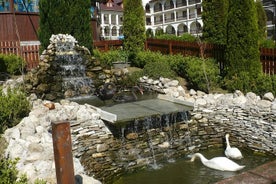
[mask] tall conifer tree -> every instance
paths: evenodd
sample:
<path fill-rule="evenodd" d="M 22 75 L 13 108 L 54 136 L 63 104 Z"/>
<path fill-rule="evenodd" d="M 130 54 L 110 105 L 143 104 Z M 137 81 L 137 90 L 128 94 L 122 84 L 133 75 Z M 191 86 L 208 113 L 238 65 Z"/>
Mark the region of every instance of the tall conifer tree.
<path fill-rule="evenodd" d="M 239 81 L 231 83 L 233 89 L 248 90 L 251 84 L 261 72 L 261 66 L 259 49 L 258 44 L 258 27 L 257 18 L 256 7 L 253 0 L 229 0 L 229 6 L 227 28 L 226 58 L 227 73 L 226 77 L 231 81 Z M 247 82 L 244 77 L 248 78 Z"/>
<path fill-rule="evenodd" d="M 49 39 L 52 34 L 70 34 L 78 40 L 79 44 L 86 47 L 91 50 L 92 48 L 92 30 L 90 20 L 90 12 L 89 10 L 91 1 L 89 0 L 40 0 L 39 3 L 40 16 L 39 29 L 39 39 L 41 43 L 42 49 L 46 48 L 49 43 Z"/>
<path fill-rule="evenodd" d="M 218 44 L 225 44 L 226 42 L 226 31 L 228 4 L 228 0 L 203 0 L 202 4 L 203 8 L 202 16 L 203 22 L 203 39 L 208 42 Z"/>
<path fill-rule="evenodd" d="M 123 24 L 124 44 L 124 48 L 132 54 L 134 54 L 138 51 L 140 51 L 144 49 L 144 43 L 146 38 L 145 29 L 145 13 L 142 5 L 142 1 L 140 0 L 124 0 L 123 3 L 124 7 L 123 20 Z"/>
<path fill-rule="evenodd" d="M 266 28 L 267 18 L 266 13 L 262 3 L 260 0 L 258 0 L 254 3 L 256 3 L 256 7 L 258 20 L 258 32 L 259 40 L 265 40 L 267 37 L 267 26 Z"/>

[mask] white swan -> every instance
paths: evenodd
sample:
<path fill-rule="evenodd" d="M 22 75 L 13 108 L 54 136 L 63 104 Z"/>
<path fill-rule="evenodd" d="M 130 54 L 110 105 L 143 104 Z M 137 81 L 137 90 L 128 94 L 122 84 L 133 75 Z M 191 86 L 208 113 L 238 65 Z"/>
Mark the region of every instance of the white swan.
<path fill-rule="evenodd" d="M 225 137 L 227 146 L 224 153 L 225 153 L 226 157 L 234 159 L 239 159 L 243 158 L 242 154 L 239 149 L 235 147 L 231 147 L 229 143 L 229 134 L 226 134 Z"/>
<path fill-rule="evenodd" d="M 241 166 L 229 159 L 225 157 L 215 157 L 209 160 L 204 157 L 201 153 L 196 153 L 192 156 L 191 161 L 192 162 L 194 161 L 196 157 L 199 157 L 203 165 L 204 165 L 210 168 L 223 171 L 237 171 L 242 169 L 246 166 Z"/>

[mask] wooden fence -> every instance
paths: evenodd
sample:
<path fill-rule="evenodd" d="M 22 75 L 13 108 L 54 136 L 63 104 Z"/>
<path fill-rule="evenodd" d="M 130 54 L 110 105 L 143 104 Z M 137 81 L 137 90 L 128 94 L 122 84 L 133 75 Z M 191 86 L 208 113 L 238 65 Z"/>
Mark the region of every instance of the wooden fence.
<path fill-rule="evenodd" d="M 38 66 L 39 60 L 39 45 L 20 45 L 20 42 L 18 41 L 0 41 L 0 53 L 7 54 L 14 54 L 22 57 L 27 63 L 27 70 L 29 70 L 37 66 Z"/>
<path fill-rule="evenodd" d="M 166 40 L 154 39 L 147 39 L 145 43 L 145 49 L 152 51 L 158 51 L 164 54 L 181 54 L 184 56 L 197 56 L 211 57 L 216 59 L 219 63 L 221 71 L 224 67 L 224 53 L 225 47 L 221 45 L 208 44 L 204 43 L 191 42 L 179 41 Z M 263 68 L 263 72 L 267 74 L 272 75 L 276 74 L 276 49 L 260 48 L 260 58 Z M 123 46 L 123 41 L 119 40 L 113 41 L 115 40 L 107 40 L 105 41 L 100 41 L 94 42 L 94 47 L 102 51 L 107 51 L 113 48 L 118 48 Z"/>
<path fill-rule="evenodd" d="M 261 48 L 260 51 L 261 54 L 260 59 L 262 63 L 263 72 L 267 74 L 274 75 L 276 74 L 276 49 Z"/>
<path fill-rule="evenodd" d="M 211 57 L 216 59 L 220 64 L 220 69 L 223 69 L 224 53 L 224 47 L 220 45 L 206 44 L 200 44 L 195 42 L 173 41 L 169 40 L 147 39 L 145 43 L 145 49 L 153 51 L 159 51 L 164 54 L 181 54 L 185 56 L 198 56 Z M 22 45 L 17 41 L 0 41 L 0 53 L 9 54 L 15 54 L 20 56 L 24 58 L 27 63 L 27 69 L 29 70 L 37 66 L 39 62 L 39 45 Z M 260 48 L 260 58 L 263 68 L 263 72 L 267 74 L 272 75 L 276 74 L 276 49 Z M 102 51 L 107 51 L 111 49 L 115 49 L 122 48 L 123 44 L 122 40 L 109 40 L 105 41 L 94 41 L 94 47 Z"/>

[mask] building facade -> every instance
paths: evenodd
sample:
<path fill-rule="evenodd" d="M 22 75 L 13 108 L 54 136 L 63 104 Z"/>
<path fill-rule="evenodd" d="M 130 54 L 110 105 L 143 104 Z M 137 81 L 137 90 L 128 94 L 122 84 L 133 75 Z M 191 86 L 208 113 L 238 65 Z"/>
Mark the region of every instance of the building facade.
<path fill-rule="evenodd" d="M 203 25 L 201 16 L 202 12 L 202 5 L 201 7 L 202 0 L 152 0 L 145 6 L 146 18 L 146 29 L 148 33 L 152 32 L 154 35 L 160 31 L 168 34 L 172 34 L 178 36 L 182 35 L 184 33 L 189 33 L 197 36 L 202 33 L 202 29 Z"/>
<path fill-rule="evenodd" d="M 270 39 L 276 40 L 276 0 L 264 0 L 262 1 L 267 17 L 267 38 Z"/>
<path fill-rule="evenodd" d="M 145 12 L 146 21 L 145 23 L 147 34 L 155 35 L 161 32 L 169 34 L 173 34 L 179 36 L 185 33 L 189 33 L 196 36 L 201 35 L 203 26 L 202 17 L 202 0 L 143 0 L 143 5 Z M 25 41 L 34 40 L 38 40 L 36 34 L 38 29 L 39 15 L 39 0 L 0 0 L 0 40 L 21 40 Z M 122 29 L 123 23 L 123 0 L 108 0 L 104 3 L 91 3 L 91 24 L 93 31 L 93 39 L 98 40 L 102 39 L 109 40 L 116 40 L 123 37 Z M 269 39 L 276 39 L 276 31 L 275 27 L 276 21 L 276 0 L 262 0 L 267 16 L 267 35 Z"/>
<path fill-rule="evenodd" d="M 203 25 L 201 17 L 202 9 L 201 4 L 203 0 L 152 0 L 144 5 L 146 20 L 145 24 L 147 33 L 155 35 L 156 33 L 161 32 L 169 34 L 173 34 L 179 36 L 185 33 L 189 33 L 195 35 L 200 35 L 202 32 L 202 27 Z M 101 38 L 107 40 L 115 40 L 123 36 L 122 30 L 123 22 L 123 4 L 122 0 L 109 0 L 105 3 L 101 3 L 99 6 L 99 10 L 101 19 Z"/>

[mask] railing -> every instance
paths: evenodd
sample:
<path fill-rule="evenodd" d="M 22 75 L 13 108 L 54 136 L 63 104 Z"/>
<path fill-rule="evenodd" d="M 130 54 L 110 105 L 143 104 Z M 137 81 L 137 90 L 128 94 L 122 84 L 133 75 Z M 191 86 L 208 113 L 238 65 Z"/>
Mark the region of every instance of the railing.
<path fill-rule="evenodd" d="M 204 57 L 211 57 L 216 59 L 219 63 L 221 71 L 225 67 L 223 66 L 224 60 L 224 46 L 220 45 L 206 44 L 200 44 L 196 42 L 175 41 L 169 40 L 147 39 L 145 43 L 145 49 L 153 51 L 158 51 L 164 54 L 181 54 L 184 56 L 197 56 L 197 57 L 201 55 L 201 51 L 200 46 L 204 52 Z M 272 75 L 276 74 L 276 49 L 260 48 L 260 58 L 263 68 L 263 72 L 267 74 Z M 97 48 L 102 51 L 107 51 L 112 48 L 120 48 L 123 46 L 123 42 L 118 40 L 114 40 L 110 41 L 100 41 L 94 42 L 94 48 Z"/>
<path fill-rule="evenodd" d="M 122 40 L 107 40 L 103 41 L 94 41 L 93 43 L 93 47 L 99 49 L 101 51 L 108 51 L 108 50 L 121 48 L 123 45 L 123 44 Z"/>
<path fill-rule="evenodd" d="M 37 66 L 38 66 L 39 60 L 39 45 L 21 45 L 20 47 L 20 42 L 16 41 L 0 41 L 0 53 L 7 54 L 14 54 L 22 57 L 27 63 L 27 70 L 29 70 Z"/>
<path fill-rule="evenodd" d="M 145 43 L 145 50 L 158 51 L 164 54 L 181 54 L 184 56 L 200 56 L 204 53 L 204 57 L 210 57 L 214 58 L 218 61 L 220 65 L 220 69 L 223 69 L 224 57 L 224 46 L 219 45 L 207 44 L 200 44 L 196 42 L 175 41 L 171 40 L 147 39 Z M 27 64 L 27 69 L 29 70 L 37 66 L 39 62 L 39 45 L 22 45 L 17 41 L 0 41 L 0 53 L 9 54 L 14 54 L 23 57 Z M 267 74 L 272 75 L 276 74 L 276 49 L 260 48 L 260 60 L 262 64 L 263 72 Z M 123 44 L 123 40 L 107 40 L 103 41 L 95 41 L 93 46 L 101 51 L 107 51 L 113 49 L 117 49 L 122 48 Z"/>
<path fill-rule="evenodd" d="M 276 49 L 261 48 L 260 50 L 261 54 L 260 59 L 262 63 L 263 72 L 270 75 L 276 74 Z"/>

